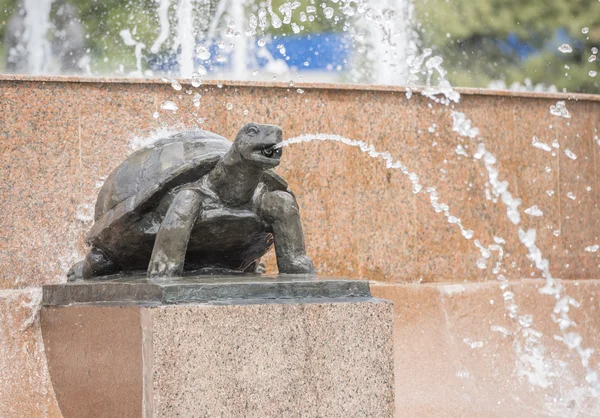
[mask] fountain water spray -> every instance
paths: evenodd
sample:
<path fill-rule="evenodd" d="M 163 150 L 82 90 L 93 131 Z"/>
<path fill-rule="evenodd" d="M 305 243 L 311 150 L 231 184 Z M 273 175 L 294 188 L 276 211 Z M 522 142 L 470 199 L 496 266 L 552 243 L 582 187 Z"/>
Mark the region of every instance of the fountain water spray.
<path fill-rule="evenodd" d="M 29 73 L 34 74 L 44 74 L 47 70 L 51 55 L 51 50 L 47 35 L 50 28 L 50 13 L 53 0 L 24 0 L 23 5 L 25 12 L 25 27 L 24 40 L 27 52 L 28 66 Z"/>
<path fill-rule="evenodd" d="M 193 11 L 192 0 L 180 0 L 177 11 L 178 26 L 177 27 L 177 40 L 174 46 L 175 51 L 179 47 L 181 50 L 178 60 L 179 63 L 180 75 L 185 78 L 191 78 L 194 68 L 194 52 L 196 44 L 195 33 L 193 25 Z"/>

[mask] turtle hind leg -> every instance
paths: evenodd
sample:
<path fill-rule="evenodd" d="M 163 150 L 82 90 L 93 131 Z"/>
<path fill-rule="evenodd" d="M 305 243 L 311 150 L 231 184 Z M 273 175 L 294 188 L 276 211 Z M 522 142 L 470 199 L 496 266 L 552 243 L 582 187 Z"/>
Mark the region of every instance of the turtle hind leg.
<path fill-rule="evenodd" d="M 97 277 L 110 275 L 118 273 L 122 270 L 120 266 L 113 261 L 100 249 L 96 247 L 92 247 L 92 248 L 85 258 L 85 259 L 75 264 L 68 273 L 68 281 L 72 281 L 80 279 L 89 280 Z"/>

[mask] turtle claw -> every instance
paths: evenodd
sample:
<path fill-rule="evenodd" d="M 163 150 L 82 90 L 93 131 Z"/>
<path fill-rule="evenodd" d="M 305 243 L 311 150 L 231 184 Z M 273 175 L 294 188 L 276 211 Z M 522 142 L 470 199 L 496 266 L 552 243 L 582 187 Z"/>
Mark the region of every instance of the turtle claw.
<path fill-rule="evenodd" d="M 164 257 L 159 257 L 158 256 L 159 260 L 152 260 L 149 265 L 147 275 L 149 279 L 167 279 L 181 276 L 183 268 L 179 263 L 171 263 L 166 260 L 162 260 L 159 258 L 167 258 L 163 256 Z"/>
<path fill-rule="evenodd" d="M 67 282 L 74 282 L 74 281 L 83 279 L 83 272 L 84 260 L 81 260 L 73 265 L 67 274 Z"/>
<path fill-rule="evenodd" d="M 260 274 L 265 274 L 267 270 L 265 264 L 261 262 L 262 263 L 258 263 L 257 267 L 256 265 L 255 273 Z"/>
<path fill-rule="evenodd" d="M 279 272 L 285 274 L 315 274 L 316 272 L 315 268 L 310 258 L 306 255 L 301 255 L 299 256 L 291 257 L 284 263 L 280 263 L 282 264 L 279 269 Z"/>

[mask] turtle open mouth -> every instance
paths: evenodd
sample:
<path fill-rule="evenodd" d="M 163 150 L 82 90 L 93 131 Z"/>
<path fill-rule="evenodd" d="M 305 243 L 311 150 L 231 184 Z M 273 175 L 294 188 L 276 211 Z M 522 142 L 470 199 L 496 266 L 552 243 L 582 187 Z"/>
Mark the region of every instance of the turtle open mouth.
<path fill-rule="evenodd" d="M 268 158 L 274 158 L 278 159 L 281 157 L 282 153 L 282 149 L 280 148 L 276 148 L 275 145 L 270 145 L 262 148 L 260 152 L 264 156 Z"/>

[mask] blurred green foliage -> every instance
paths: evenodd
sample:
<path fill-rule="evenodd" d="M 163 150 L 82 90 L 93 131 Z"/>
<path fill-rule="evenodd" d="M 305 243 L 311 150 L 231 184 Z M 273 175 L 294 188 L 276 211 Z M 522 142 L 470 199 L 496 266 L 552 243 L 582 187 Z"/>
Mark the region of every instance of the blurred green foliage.
<path fill-rule="evenodd" d="M 600 93 L 600 76 L 590 78 L 589 71 L 600 71 L 597 61 L 588 63 L 592 47 L 600 47 L 600 2 L 587 0 L 421 0 L 415 2 L 416 19 L 422 26 L 419 31 L 422 45 L 433 47 L 434 51 L 444 57 L 445 67 L 449 72 L 449 78 L 452 84 L 463 86 L 486 87 L 491 80 L 503 80 L 508 85 L 514 82 L 524 83 L 525 78 L 529 78 L 533 84 L 541 83 L 574 92 Z M 499 48 L 499 41 L 505 41 L 512 35 L 518 37 L 519 41 L 530 46 L 533 53 L 524 58 L 520 57 L 515 50 L 512 54 Z M 559 53 L 558 48 L 565 41 L 573 47 L 573 53 Z M 558 39 L 557 34 L 561 30 L 570 39 Z M 588 28 L 588 34 L 582 33 L 582 28 Z"/>
<path fill-rule="evenodd" d="M 459 86 L 486 87 L 492 80 L 502 80 L 508 85 L 514 82 L 523 83 L 528 77 L 533 84 L 542 83 L 571 91 L 600 93 L 600 76 L 590 78 L 589 71 L 599 71 L 598 61 L 588 62 L 592 47 L 600 47 L 600 2 L 591 0 L 413 0 L 421 47 L 432 47 L 435 53 L 442 56 L 452 84 Z M 160 25 L 157 14 L 158 2 L 154 0 L 54 0 L 53 13 L 66 1 L 76 6 L 88 37 L 87 43 L 92 61 L 92 73 L 114 73 L 120 64 L 127 73 L 135 68 L 135 58 L 132 47 L 125 46 L 119 32 L 125 29 L 131 30 L 134 39 L 146 45 L 145 56 L 149 56 L 149 50 L 159 33 Z M 294 10 L 292 21 L 303 28 L 302 33 L 341 31 L 345 19 L 326 19 L 321 9 L 321 1 L 301 0 L 299 7 Z M 529 45 L 534 52 L 525 58 L 500 47 L 500 41 L 506 41 L 509 36 L 516 36 L 521 43 Z M 8 20 L 16 9 L 18 0 L 0 0 L 0 39 Z M 555 36 L 560 28 L 568 36 L 574 52 L 565 55 L 557 50 L 562 41 Z M 196 2 L 196 7 L 203 7 L 205 16 L 214 16 L 218 0 Z M 291 25 L 283 25 L 279 28 L 268 27 L 267 35 L 284 36 L 294 34 Z M 300 19 L 300 12 L 305 12 L 307 5 L 318 8 L 312 21 Z M 267 5 L 267 1 L 259 0 L 247 7 L 248 15 Z M 280 8 L 288 0 L 272 0 L 273 10 L 283 18 Z M 178 0 L 172 0 L 169 15 L 174 21 Z M 340 3 L 335 4 L 330 0 L 324 0 L 338 11 Z M 162 45 L 162 53 L 173 46 L 167 42 Z M 194 24 L 204 31 L 208 23 Z M 581 33 L 584 27 L 590 28 L 587 34 Z M 4 55 L 3 45 L 0 41 L 0 54 Z M 174 39 L 174 27 L 169 38 Z M 0 72 L 4 62 L 0 58 Z"/>
<path fill-rule="evenodd" d="M 135 58 L 132 47 L 125 47 L 119 32 L 125 28 L 135 32 L 133 38 L 149 45 L 158 33 L 159 22 L 156 13 L 156 0 L 137 0 L 133 1 L 111 0 L 72 0 L 68 2 L 78 8 L 81 22 L 87 35 L 87 46 L 92 57 L 101 57 L 92 61 L 92 72 L 115 72 L 114 62 L 118 62 L 128 69 L 135 68 Z M 9 18 L 17 9 L 18 0 L 0 0 L 0 38 L 4 37 L 4 30 Z M 65 0 L 57 0 L 53 2 L 52 16 L 57 10 Z"/>
<path fill-rule="evenodd" d="M 87 43 L 92 59 L 92 73 L 111 73 L 116 70 L 115 63 L 122 65 L 125 72 L 135 69 L 135 58 L 132 47 L 125 46 L 123 40 L 119 34 L 121 30 L 130 29 L 134 40 L 144 43 L 146 47 L 144 54 L 147 58 L 150 54 L 149 50 L 159 34 L 160 24 L 157 12 L 159 3 L 155 0 L 55 0 L 53 4 L 53 14 L 66 1 L 78 8 L 81 21 L 88 36 Z M 314 13 L 313 21 L 300 21 L 300 11 L 305 11 L 307 6 L 312 5 L 315 1 L 303 0 L 293 14 L 293 21 L 303 28 L 302 33 L 311 33 L 341 30 L 341 23 L 336 19 L 326 19 L 322 13 Z M 18 0 L 0 0 L 0 39 L 3 39 L 5 26 L 11 16 L 17 9 Z M 195 15 L 214 16 L 219 0 L 196 2 L 194 7 L 198 9 Z M 266 35 L 283 36 L 293 34 L 292 25 L 283 25 L 279 28 L 268 27 Z M 256 14 L 259 7 L 265 7 L 267 3 L 262 0 L 247 6 L 247 15 Z M 176 8 L 179 0 L 172 0 L 169 9 L 170 22 L 176 21 Z M 272 8 L 283 20 L 283 16 L 279 9 L 287 0 L 272 0 Z M 201 31 L 206 31 L 209 23 L 195 21 L 193 25 Z M 168 49 L 172 46 L 167 42 L 162 45 L 162 52 Z M 171 27 L 170 40 L 175 39 L 175 29 Z M 229 19 L 225 17 L 220 23 L 223 28 Z M 0 41 L 0 56 L 4 56 L 3 45 Z M 3 60 L 0 60 L 0 71 L 2 70 Z"/>

